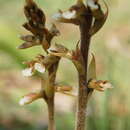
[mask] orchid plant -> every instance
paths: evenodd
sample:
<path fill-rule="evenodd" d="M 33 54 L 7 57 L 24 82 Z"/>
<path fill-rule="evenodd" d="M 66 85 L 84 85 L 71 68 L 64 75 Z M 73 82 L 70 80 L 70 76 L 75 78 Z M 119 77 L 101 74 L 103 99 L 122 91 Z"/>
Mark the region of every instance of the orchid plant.
<path fill-rule="evenodd" d="M 33 74 L 38 73 L 38 75 L 41 80 L 41 88 L 39 92 L 30 93 L 24 96 L 20 101 L 20 105 L 30 104 L 30 103 L 41 98 L 45 101 L 48 107 L 48 117 L 49 119 L 48 130 L 56 130 L 54 117 L 55 113 L 54 106 L 55 93 L 60 92 L 67 95 L 74 96 L 77 98 L 77 102 L 76 123 L 75 130 L 85 130 L 86 109 L 88 101 L 94 90 L 100 91 L 102 92 L 109 88 L 112 88 L 112 84 L 107 81 L 102 80 L 98 80 L 96 76 L 96 64 L 95 57 L 93 53 L 89 52 L 91 37 L 95 34 L 101 29 L 105 22 L 107 18 L 108 14 L 108 9 L 107 4 L 103 1 L 107 10 L 106 12 L 103 11 L 101 6 L 98 0 L 87 0 L 86 3 L 82 0 L 77 0 L 75 4 L 66 11 L 59 10 L 53 17 L 56 21 L 63 23 L 70 23 L 79 26 L 80 32 L 80 39 L 76 46 L 76 50 L 70 50 L 64 46 L 60 44 L 53 43 L 52 39 L 60 34 L 60 33 L 55 24 L 53 23 L 51 28 L 49 30 L 46 26 L 46 17 L 44 13 L 33 0 L 25 0 L 24 13 L 26 17 L 27 22 L 23 24 L 23 27 L 31 33 L 31 34 L 19 37 L 25 42 L 17 48 L 24 49 L 37 46 L 41 46 L 46 53 L 45 55 L 39 54 L 34 60 L 23 63 L 27 65 L 27 68 L 22 71 L 23 75 L 27 77 L 29 76 L 33 76 Z M 56 73 L 58 68 L 59 62 L 62 57 L 66 58 L 72 61 L 77 70 L 79 81 L 78 93 L 75 96 L 72 92 L 73 88 L 72 86 L 57 84 L 56 81 Z"/>

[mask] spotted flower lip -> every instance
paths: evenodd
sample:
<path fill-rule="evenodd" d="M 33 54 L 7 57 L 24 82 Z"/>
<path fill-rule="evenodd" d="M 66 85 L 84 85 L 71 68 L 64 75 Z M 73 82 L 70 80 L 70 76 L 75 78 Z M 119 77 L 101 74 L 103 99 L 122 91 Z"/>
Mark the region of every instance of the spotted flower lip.
<path fill-rule="evenodd" d="M 29 65 L 29 67 L 23 70 L 22 71 L 23 76 L 25 77 L 29 77 L 33 75 L 35 71 L 37 71 L 41 73 L 44 73 L 45 71 L 45 66 L 42 64 L 38 62 L 36 62 L 34 63 Z"/>
<path fill-rule="evenodd" d="M 98 80 L 93 79 L 89 81 L 88 86 L 88 87 L 102 92 L 108 89 L 112 89 L 113 87 L 111 83 L 107 81 L 99 80 Z"/>

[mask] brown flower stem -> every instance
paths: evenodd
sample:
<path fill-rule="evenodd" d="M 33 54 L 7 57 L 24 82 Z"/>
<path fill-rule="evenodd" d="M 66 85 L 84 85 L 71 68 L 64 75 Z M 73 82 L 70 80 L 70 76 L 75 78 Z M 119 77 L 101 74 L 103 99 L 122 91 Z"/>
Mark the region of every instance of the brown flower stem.
<path fill-rule="evenodd" d="M 48 89 L 49 89 L 49 93 L 47 93 L 47 97 L 46 101 L 48 106 L 48 119 L 49 117 L 48 126 L 48 130 L 55 130 L 55 125 L 54 112 L 55 114 L 54 104 L 55 90 L 55 86 L 54 88 L 55 83 L 57 68 L 58 68 L 59 60 L 54 64 L 52 64 L 48 70 L 49 72 L 49 78 L 48 76 L 49 80 Z"/>
<path fill-rule="evenodd" d="M 92 20 L 92 16 L 90 11 L 89 15 L 84 16 L 84 20 L 80 23 L 79 29 L 80 27 L 81 43 L 80 50 L 83 57 L 84 68 L 85 72 L 84 74 L 80 74 L 80 71 L 79 74 L 79 83 L 78 98 L 78 102 L 77 115 L 76 126 L 75 130 L 85 130 L 86 114 L 87 104 L 89 97 L 89 96 L 91 92 L 87 86 L 87 76 L 88 60 L 89 48 L 91 37 L 89 34 L 90 28 L 91 28 Z"/>
<path fill-rule="evenodd" d="M 48 122 L 48 130 L 55 130 L 55 125 L 54 112 L 54 97 L 50 98 L 48 100 L 47 106 L 48 104 L 48 119 L 49 117 Z"/>

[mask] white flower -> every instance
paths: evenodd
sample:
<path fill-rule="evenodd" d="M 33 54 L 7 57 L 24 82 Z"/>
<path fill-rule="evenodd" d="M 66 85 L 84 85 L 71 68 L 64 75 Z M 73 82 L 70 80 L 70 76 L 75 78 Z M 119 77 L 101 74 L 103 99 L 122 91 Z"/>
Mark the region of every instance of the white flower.
<path fill-rule="evenodd" d="M 45 71 L 45 66 L 42 64 L 38 62 L 36 62 L 32 65 L 30 65 L 30 67 L 23 70 L 22 73 L 24 77 L 28 77 L 32 76 L 35 71 L 37 71 L 41 73 L 44 73 Z"/>
<path fill-rule="evenodd" d="M 45 72 L 45 68 L 42 64 L 38 63 L 35 63 L 34 67 L 35 69 L 36 70 L 41 73 L 44 73 Z"/>
<path fill-rule="evenodd" d="M 74 10 L 72 11 L 67 11 L 62 14 L 63 18 L 70 19 L 75 18 L 76 14 L 76 11 Z"/>
<path fill-rule="evenodd" d="M 27 68 L 23 70 L 22 69 L 22 73 L 24 77 L 28 77 L 33 75 L 33 68 Z"/>
<path fill-rule="evenodd" d="M 24 97 L 20 100 L 19 105 L 23 106 L 24 105 L 28 104 L 30 102 L 30 98 L 25 96 L 26 97 Z"/>

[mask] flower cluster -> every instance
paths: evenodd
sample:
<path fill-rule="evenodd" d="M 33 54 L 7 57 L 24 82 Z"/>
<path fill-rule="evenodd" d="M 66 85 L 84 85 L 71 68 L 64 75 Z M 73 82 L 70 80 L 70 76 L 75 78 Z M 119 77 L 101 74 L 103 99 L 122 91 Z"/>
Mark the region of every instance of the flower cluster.
<path fill-rule="evenodd" d="M 83 17 L 88 16 L 91 14 L 93 15 L 94 21 L 89 33 L 91 34 L 89 35 L 93 35 L 95 34 L 101 29 L 105 22 L 107 18 L 108 14 L 108 9 L 107 5 L 104 0 L 105 7 L 106 5 L 107 11 L 105 13 L 103 12 L 101 7 L 99 3 L 98 4 L 98 0 L 87 0 L 87 7 L 83 2 L 83 0 L 77 0 L 77 3 L 71 7 L 66 11 L 62 12 L 64 11 L 59 10 L 58 13 L 57 13 L 52 17 L 56 20 L 60 22 L 67 23 L 71 23 L 76 25 L 80 25 L 81 21 L 85 21 L 83 19 Z"/>
<path fill-rule="evenodd" d="M 32 33 L 32 35 L 27 35 L 19 37 L 25 42 L 17 48 L 22 49 L 24 49 L 35 46 L 40 45 L 41 45 L 47 54 L 45 55 L 47 56 L 39 55 L 33 60 L 28 62 L 25 62 L 23 63 L 27 65 L 27 68 L 22 71 L 23 76 L 27 76 L 25 77 L 31 76 L 37 72 L 41 73 L 41 75 L 40 77 L 42 81 L 41 90 L 39 93 L 31 93 L 24 96 L 20 101 L 20 105 L 30 104 L 31 103 L 36 100 L 40 98 L 45 98 L 46 102 L 48 100 L 47 98 L 55 92 L 62 92 L 60 93 L 71 95 L 69 92 L 71 92 L 72 88 L 73 87 L 60 85 L 55 85 L 55 83 L 53 83 L 53 79 L 55 79 L 55 74 L 57 69 L 55 68 L 60 59 L 57 55 L 54 55 L 51 53 L 52 51 L 58 54 L 62 54 L 67 52 L 67 49 L 66 49 L 61 46 L 57 44 L 54 44 L 58 46 L 58 50 L 54 49 L 51 48 L 55 46 L 52 46 L 51 45 L 51 41 L 54 36 L 58 36 L 60 33 L 59 31 L 53 23 L 51 29 L 48 30 L 45 26 L 46 18 L 44 13 L 36 4 L 33 0 L 26 0 L 26 4 L 24 8 L 24 12 L 28 22 L 23 25 L 23 27 Z M 53 92 L 53 88 L 55 88 L 54 90 Z M 52 87 L 50 86 L 53 85 Z"/>
<path fill-rule="evenodd" d="M 32 35 L 27 35 L 19 37 L 24 41 L 25 41 L 21 46 L 20 44 L 19 49 L 24 49 L 35 46 L 40 45 L 41 45 L 47 54 L 46 56 L 40 55 L 37 56 L 36 59 L 29 62 L 24 62 L 27 66 L 27 68 L 22 71 L 23 75 L 26 76 L 32 76 L 36 71 L 42 74 L 42 80 L 46 71 L 47 71 L 47 76 L 46 81 L 44 78 L 43 82 L 42 91 L 44 91 L 44 94 L 48 94 L 48 91 L 55 92 L 61 92 L 65 94 L 66 92 L 70 94 L 72 87 L 68 86 L 60 85 L 55 85 L 55 80 L 54 82 L 56 72 L 57 71 L 57 67 L 59 60 L 63 57 L 67 58 L 72 61 L 80 74 L 80 75 L 84 75 L 85 74 L 84 63 L 82 55 L 79 46 L 79 42 L 75 50 L 70 50 L 63 46 L 64 45 L 56 44 L 51 44 L 51 42 L 54 36 L 58 36 L 60 33 L 59 31 L 53 23 L 51 29 L 47 29 L 45 25 L 46 21 L 46 18 L 44 13 L 36 4 L 33 0 L 26 0 L 26 4 L 24 8 L 24 12 L 27 19 L 27 22 L 22 26 L 26 29 L 31 32 Z M 104 24 L 108 14 L 108 9 L 106 13 L 103 12 L 100 5 L 97 0 L 88 0 L 87 2 L 87 6 L 84 4 L 82 0 L 78 0 L 76 4 L 70 7 L 69 10 L 64 12 L 60 10 L 59 11 L 58 13 L 54 15 L 54 18 L 60 22 L 68 23 L 72 23 L 77 25 L 81 24 L 81 20 L 83 22 L 83 18 L 91 14 L 93 15 L 94 21 L 90 30 L 90 35 L 92 35 L 96 33 L 103 25 Z M 96 77 L 96 67 L 95 58 L 93 54 L 92 55 L 91 61 L 88 67 L 88 80 L 86 85 L 92 90 L 104 91 L 108 88 L 112 88 L 112 85 L 107 81 L 97 80 Z M 37 95 L 38 94 L 34 93 L 26 96 L 21 100 L 20 104 L 26 104 L 30 103 L 34 100 L 32 99 L 37 99 Z M 50 90 L 50 84 L 52 85 L 52 90 Z"/>
<path fill-rule="evenodd" d="M 39 73 L 44 73 L 45 71 L 45 65 L 41 62 L 44 60 L 44 56 L 40 55 L 35 59 L 37 60 L 33 60 L 29 62 L 25 62 L 23 63 L 27 65 L 27 68 L 22 71 L 23 76 L 28 77 L 28 76 L 32 76 L 35 72 L 36 71 L 41 72 Z"/>
<path fill-rule="evenodd" d="M 33 60 L 29 62 L 25 62 L 27 68 L 22 71 L 24 76 L 32 76 L 36 71 L 40 73 L 41 84 L 41 88 L 39 92 L 30 93 L 24 96 L 20 101 L 20 105 L 29 104 L 38 99 L 43 98 L 48 105 L 49 119 L 49 129 L 54 130 L 54 108 L 55 92 L 58 92 L 75 97 L 76 95 L 72 93 L 73 87 L 66 85 L 61 85 L 56 82 L 56 73 L 58 68 L 59 62 L 62 57 L 67 58 L 72 61 L 76 68 L 78 72 L 79 83 L 78 100 L 77 123 L 77 128 L 84 129 L 85 115 L 86 105 L 90 96 L 94 90 L 100 91 L 104 91 L 109 88 L 113 88 L 111 84 L 107 81 L 97 80 L 96 73 L 96 63 L 94 54 L 90 55 L 89 52 L 89 48 L 91 37 L 99 31 L 104 24 L 107 18 L 108 14 L 108 10 L 107 6 L 105 2 L 104 3 L 107 9 L 106 13 L 102 10 L 101 6 L 97 0 L 87 0 L 86 4 L 81 0 L 77 0 L 77 3 L 72 6 L 66 11 L 59 10 L 58 13 L 53 16 L 58 22 L 75 24 L 75 25 L 79 26 L 81 38 L 81 42 L 79 47 L 79 41 L 75 50 L 70 50 L 62 45 L 58 44 L 52 44 L 52 39 L 60 34 L 59 30 L 56 27 L 54 23 L 49 30 L 46 26 L 46 18 L 44 13 L 37 5 L 33 0 L 26 0 L 26 3 L 24 7 L 24 13 L 26 17 L 27 21 L 23 26 L 26 30 L 31 31 L 31 34 L 19 37 L 25 42 L 17 48 L 24 49 L 32 47 L 41 45 L 45 52 L 45 56 L 39 55 Z M 88 58 L 91 57 L 90 63 L 88 63 Z"/>
<path fill-rule="evenodd" d="M 27 21 L 27 22 L 23 24 L 23 26 L 27 31 L 31 32 L 31 34 L 22 36 L 19 38 L 25 42 L 18 47 L 20 49 L 24 49 L 39 45 L 42 46 L 42 47 L 46 53 L 46 55 L 45 56 L 41 55 L 38 55 L 34 60 L 27 62 L 25 62 L 23 63 L 27 65 L 27 68 L 22 71 L 23 75 L 27 77 L 32 75 L 36 73 L 34 72 L 38 72 L 40 73 L 40 77 L 44 83 L 42 83 L 41 88 L 40 95 L 39 97 L 39 93 L 32 93 L 25 96 L 21 99 L 20 104 L 28 104 L 39 98 L 41 98 L 41 92 L 42 94 L 42 98 L 46 97 L 47 98 L 48 96 L 46 90 L 49 90 L 47 89 L 48 87 L 51 94 L 49 95 L 53 95 L 54 91 L 50 89 L 51 87 L 50 83 L 51 84 L 53 85 L 55 83 L 51 83 L 53 78 L 54 80 L 55 78 L 55 74 L 57 69 L 52 69 L 54 68 L 58 65 L 57 63 L 59 62 L 60 58 L 55 56 L 49 55 L 47 49 L 49 49 L 50 48 L 52 39 L 60 34 L 59 30 L 56 28 L 55 24 L 52 24 L 51 28 L 49 29 L 48 30 L 45 24 L 46 24 L 46 18 L 44 13 L 37 5 L 33 0 L 26 0 L 26 3 L 24 7 L 24 13 L 26 17 Z M 45 81 L 44 77 L 47 77 Z M 47 99 L 46 100 L 47 102 Z"/>
<path fill-rule="evenodd" d="M 32 33 L 32 35 L 21 36 L 20 38 L 24 41 L 25 41 L 25 42 L 17 48 L 22 49 L 28 48 L 33 46 L 42 45 L 42 47 L 43 47 L 45 51 L 50 47 L 50 43 L 52 39 L 54 36 L 58 36 L 60 33 L 54 24 L 52 24 L 52 26 L 49 30 L 45 27 L 46 19 L 44 12 L 39 8 L 38 7 L 35 2 L 32 1 L 34 0 L 26 0 L 26 4 L 24 8 L 24 12 L 28 22 L 27 22 L 24 24 L 23 25 L 24 28 Z"/>

